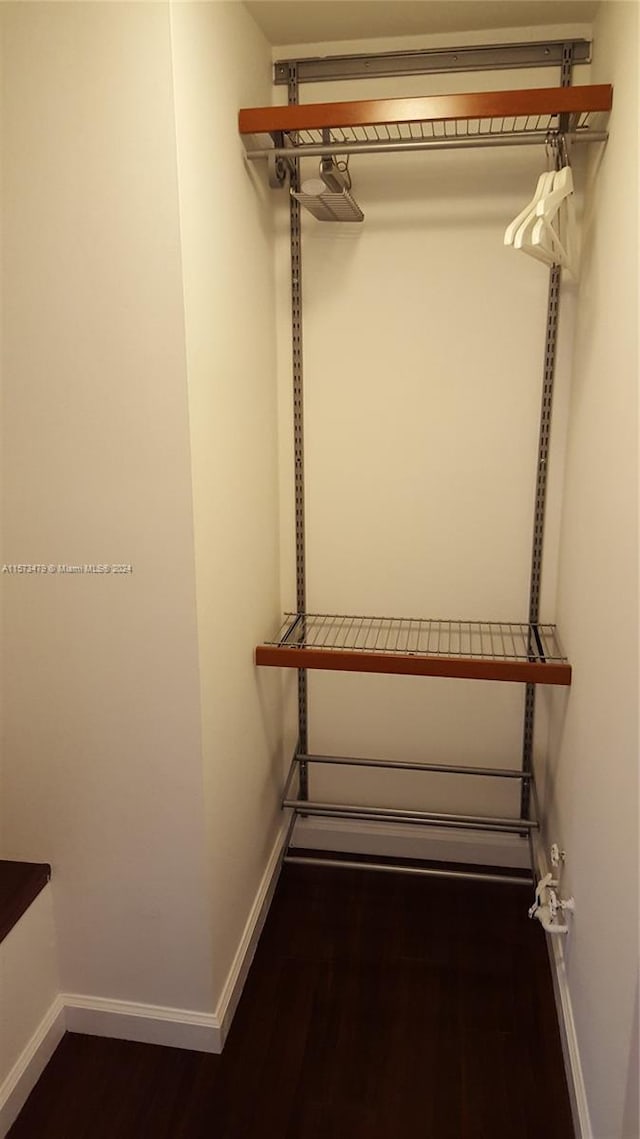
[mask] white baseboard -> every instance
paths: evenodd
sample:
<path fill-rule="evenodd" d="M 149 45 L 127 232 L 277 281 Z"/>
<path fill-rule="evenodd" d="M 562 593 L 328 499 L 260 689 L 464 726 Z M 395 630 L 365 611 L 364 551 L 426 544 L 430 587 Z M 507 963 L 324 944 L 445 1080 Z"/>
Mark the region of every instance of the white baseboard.
<path fill-rule="evenodd" d="M 66 1011 L 66 1028 L 71 1032 L 169 1046 L 218 1054 L 222 1049 L 221 1026 L 213 1013 L 102 998 L 91 995 L 62 993 L 62 998 Z"/>
<path fill-rule="evenodd" d="M 65 1010 L 63 1000 L 57 996 L 0 1087 L 0 1137 L 5 1136 L 20 1112 L 28 1097 L 65 1033 Z"/>
<path fill-rule="evenodd" d="M 281 828 L 274 844 L 245 926 L 240 942 L 216 1009 L 216 1017 L 220 1027 L 222 1048 L 225 1041 L 242 992 L 269 909 L 281 869 L 288 824 L 288 819 L 287 824 Z"/>
<path fill-rule="evenodd" d="M 562 1049 L 576 1139 L 594 1139 L 591 1123 L 570 992 L 566 970 L 564 954 L 565 937 L 571 937 L 570 933 L 563 936 L 546 934 L 547 947 L 549 955 L 556 1007 L 560 1031 Z M 540 879 L 548 872 L 546 858 L 539 842 L 536 843 L 536 861 Z"/>
<path fill-rule="evenodd" d="M 563 945 L 559 936 L 547 935 L 548 945 L 564 1061 L 575 1131 L 577 1139 L 594 1139 L 592 1130 L 575 1024 L 569 987 L 565 967 Z"/>
<path fill-rule="evenodd" d="M 250 911 L 243 933 L 215 1012 L 211 1013 L 101 998 L 89 995 L 64 993 L 61 998 L 66 1010 L 66 1025 L 68 1031 L 214 1053 L 221 1052 L 251 964 L 281 867 L 285 830 L 281 830 L 276 839 Z"/>
<path fill-rule="evenodd" d="M 415 825 L 382 823 L 360 820 L 356 822 L 338 819 L 310 818 L 297 820 L 292 846 L 380 856 L 455 862 L 513 868 L 528 868 L 530 864 L 528 841 L 516 835 L 476 832 Z"/>

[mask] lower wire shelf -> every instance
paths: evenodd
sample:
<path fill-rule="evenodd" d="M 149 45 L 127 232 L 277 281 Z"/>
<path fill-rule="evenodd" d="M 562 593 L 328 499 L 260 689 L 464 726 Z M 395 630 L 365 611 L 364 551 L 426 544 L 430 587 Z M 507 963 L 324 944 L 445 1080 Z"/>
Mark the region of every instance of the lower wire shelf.
<path fill-rule="evenodd" d="M 561 648 L 555 625 L 415 618 L 399 618 L 300 613 L 288 613 L 276 635 L 256 648 L 256 665 L 302 669 L 316 669 L 495 680 L 535 684 L 571 685 L 571 667 Z"/>

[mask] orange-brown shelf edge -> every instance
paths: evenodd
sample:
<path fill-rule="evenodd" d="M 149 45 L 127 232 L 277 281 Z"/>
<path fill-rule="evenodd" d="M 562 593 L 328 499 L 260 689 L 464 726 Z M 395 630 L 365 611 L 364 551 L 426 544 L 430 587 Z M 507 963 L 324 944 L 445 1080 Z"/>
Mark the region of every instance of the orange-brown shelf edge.
<path fill-rule="evenodd" d="M 611 110 L 613 90 L 612 85 L 602 84 L 560 88 L 553 87 L 522 90 L 456 94 L 273 107 L 247 108 L 239 110 L 239 130 L 242 135 L 338 127 L 347 127 L 415 122 L 496 118 L 567 113 L 604 112 Z"/>
<path fill-rule="evenodd" d="M 444 677 L 558 685 L 567 686 L 571 684 L 571 666 L 565 662 L 541 662 L 437 656 L 433 657 L 400 654 L 370 653 L 362 651 L 312 649 L 258 645 L 255 652 L 256 665 L 272 667 L 296 668 Z"/>

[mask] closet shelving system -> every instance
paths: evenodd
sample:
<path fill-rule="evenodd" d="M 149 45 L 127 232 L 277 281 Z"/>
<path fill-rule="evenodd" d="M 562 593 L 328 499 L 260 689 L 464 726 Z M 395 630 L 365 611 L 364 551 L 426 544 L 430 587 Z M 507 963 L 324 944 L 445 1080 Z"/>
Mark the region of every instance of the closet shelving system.
<path fill-rule="evenodd" d="M 288 613 L 274 635 L 256 648 L 256 664 L 298 670 L 298 741 L 284 789 L 282 807 L 293 809 L 284 859 L 344 866 L 362 865 L 356 859 L 292 854 L 290 846 L 293 826 L 298 815 L 408 823 L 467 830 L 517 834 L 529 840 L 532 873 L 535 877 L 534 834 L 538 828 L 533 771 L 533 738 L 537 684 L 571 685 L 571 670 L 554 625 L 540 623 L 539 614 L 547 475 L 556 349 L 560 279 L 560 266 L 550 268 L 527 622 L 514 623 L 308 613 L 306 608 L 301 229 L 299 200 L 290 195 L 293 398 L 296 527 L 296 612 Z M 574 64 L 590 62 L 591 43 L 575 40 L 417 52 L 280 61 L 275 66 L 274 83 L 288 85 L 288 105 L 244 109 L 239 112 L 239 128 L 249 160 L 268 160 L 270 185 L 300 191 L 300 158 L 540 144 L 555 151 L 557 165 L 574 143 L 605 142 L 607 118 L 613 102 L 611 85 L 571 86 Z M 465 678 L 524 684 L 525 698 L 521 766 L 515 770 L 309 754 L 308 743 L 307 669 L 318 669 Z M 451 814 L 313 801 L 309 793 L 309 769 L 313 763 L 447 773 L 520 781 L 521 807 L 519 818 Z M 558 63 L 561 86 L 555 87 L 299 105 L 300 83 L 366 77 L 546 66 Z M 523 882 L 522 875 L 370 860 L 364 864 L 377 869 L 401 869 L 440 876 Z"/>

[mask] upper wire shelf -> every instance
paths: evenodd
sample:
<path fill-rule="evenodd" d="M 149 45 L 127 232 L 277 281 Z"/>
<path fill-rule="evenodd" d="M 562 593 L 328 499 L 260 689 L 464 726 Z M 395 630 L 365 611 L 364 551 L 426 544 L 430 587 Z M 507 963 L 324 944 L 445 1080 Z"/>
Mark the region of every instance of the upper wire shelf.
<path fill-rule="evenodd" d="M 543 143 L 560 132 L 576 140 L 603 141 L 607 136 L 605 128 L 608 113 L 612 105 L 612 88 L 609 84 L 572 87 L 473 93 L 244 109 L 239 112 L 239 127 L 249 158 L 307 156 L 336 153 L 368 153 L 436 148 Z"/>
<path fill-rule="evenodd" d="M 425 675 L 564 685 L 571 684 L 571 668 L 562 651 L 555 625 L 455 620 L 287 613 L 277 635 L 256 648 L 256 664 L 268 666 Z"/>

